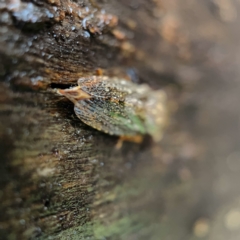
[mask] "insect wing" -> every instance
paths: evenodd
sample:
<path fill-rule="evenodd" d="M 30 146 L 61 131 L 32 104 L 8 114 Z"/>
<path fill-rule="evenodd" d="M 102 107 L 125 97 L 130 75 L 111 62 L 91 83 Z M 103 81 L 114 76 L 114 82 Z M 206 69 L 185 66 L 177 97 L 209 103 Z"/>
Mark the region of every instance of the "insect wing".
<path fill-rule="evenodd" d="M 115 102 L 108 99 L 96 98 L 91 99 L 83 100 L 78 104 L 76 104 L 74 110 L 78 117 L 84 122 L 92 127 L 109 134 L 114 135 L 130 135 L 128 136 L 139 134 L 144 134 L 145 132 L 144 122 L 136 113 L 134 109 L 130 107 L 125 105 L 124 102 Z"/>
<path fill-rule="evenodd" d="M 85 78 L 81 78 L 78 80 L 78 84 L 83 91 L 94 97 L 101 98 L 111 99 L 117 101 L 117 100 L 122 101 L 124 101 L 125 97 L 134 92 L 136 88 L 134 84 L 129 81 L 127 81 L 123 79 L 111 78 L 107 77 L 91 76 L 93 77 Z"/>

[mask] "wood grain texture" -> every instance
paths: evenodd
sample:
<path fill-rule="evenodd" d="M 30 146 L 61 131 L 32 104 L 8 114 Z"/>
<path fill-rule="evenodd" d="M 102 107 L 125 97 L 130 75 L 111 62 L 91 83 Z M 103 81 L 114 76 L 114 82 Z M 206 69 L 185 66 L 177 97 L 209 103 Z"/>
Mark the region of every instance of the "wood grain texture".
<path fill-rule="evenodd" d="M 239 86 L 239 1 L 180 1 L 174 0 L 130 1 L 120 0 L 108 1 L 94 0 L 76 1 L 56 0 L 23 2 L 15 0 L 0 2 L 0 154 L 1 158 L 0 173 L 0 235 L 2 239 L 74 239 L 175 240 L 184 239 L 239 240 L 239 186 Z M 120 150 L 114 149 L 118 139 L 88 127 L 75 116 L 71 102 L 56 95 L 52 89 L 58 87 L 64 88 L 75 85 L 78 78 L 96 74 L 98 70 L 106 75 L 128 78 L 138 83 L 146 83 L 155 89 L 164 88 L 169 97 L 169 110 L 173 113 L 162 143 L 155 144 L 147 136 L 142 144 L 124 143 Z"/>

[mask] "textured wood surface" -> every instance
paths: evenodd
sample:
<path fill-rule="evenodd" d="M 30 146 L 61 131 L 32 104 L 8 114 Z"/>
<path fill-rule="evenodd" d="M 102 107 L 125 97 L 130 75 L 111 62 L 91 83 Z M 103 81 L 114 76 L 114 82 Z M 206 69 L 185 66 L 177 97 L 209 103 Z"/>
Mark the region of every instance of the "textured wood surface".
<path fill-rule="evenodd" d="M 238 240 L 240 235 L 240 204 L 239 99 L 239 1 L 221 0 L 199 1 L 195 0 L 107 1 L 98 0 L 72 1 L 61 0 L 35 1 L 3 0 L 0 4 L 0 152 L 1 159 L 0 172 L 0 239 L 72 239 L 177 240 L 181 239 Z M 154 89 L 164 88 L 169 97 L 169 110 L 172 114 L 162 142 L 156 144 L 147 136 L 142 144 L 124 143 L 120 151 L 115 148 L 118 139 L 99 132 L 85 125 L 75 116 L 72 103 L 54 93 L 53 89 L 57 87 L 63 88 L 75 85 L 79 77 L 92 75 L 100 71 L 105 75 L 126 77 L 135 82 L 147 83 Z"/>

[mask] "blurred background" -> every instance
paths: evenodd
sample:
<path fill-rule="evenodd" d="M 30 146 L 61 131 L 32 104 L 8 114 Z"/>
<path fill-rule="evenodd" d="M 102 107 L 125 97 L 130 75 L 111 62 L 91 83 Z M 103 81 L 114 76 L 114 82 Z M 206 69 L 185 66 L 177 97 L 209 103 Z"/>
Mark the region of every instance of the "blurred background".
<path fill-rule="evenodd" d="M 0 239 L 60 239 L 187 240 L 240 240 L 240 116 L 239 105 L 240 83 L 240 63 L 239 0 L 153 0 L 149 1 L 137 0 L 85 0 L 81 1 L 59 0 L 36 1 L 2 0 L 0 4 L 0 209 Z M 122 77 L 138 83 L 146 83 L 154 89 L 163 89 L 168 95 L 169 121 L 161 143 L 154 143 L 148 135 L 142 144 L 124 142 L 121 149 L 115 149 L 118 138 L 99 132 L 84 124 L 75 116 L 72 103 L 54 93 L 53 89 L 75 86 L 78 78 L 97 74 Z"/>

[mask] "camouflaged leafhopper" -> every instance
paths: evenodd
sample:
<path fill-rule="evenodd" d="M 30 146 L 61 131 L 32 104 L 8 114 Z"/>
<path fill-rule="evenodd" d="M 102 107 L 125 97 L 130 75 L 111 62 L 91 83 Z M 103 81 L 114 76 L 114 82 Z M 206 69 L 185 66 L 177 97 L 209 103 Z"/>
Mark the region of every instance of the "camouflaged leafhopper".
<path fill-rule="evenodd" d="M 156 141 L 161 139 L 162 131 L 166 121 L 166 96 L 165 92 L 161 90 L 155 91 L 151 90 L 146 84 L 139 85 L 126 80 L 113 77 L 99 76 L 90 76 L 92 77 L 80 78 L 78 81 L 78 86 L 71 88 L 62 90 L 58 89 L 58 93 L 66 97 L 74 103 L 74 110 L 78 118 L 88 125 L 98 130 L 106 133 L 112 135 L 131 137 L 139 135 L 150 134 Z"/>

